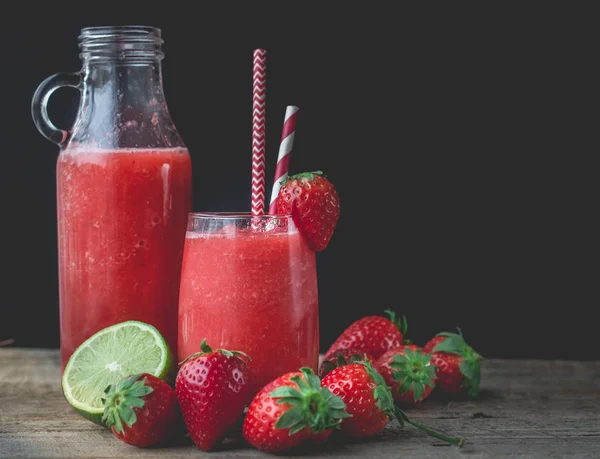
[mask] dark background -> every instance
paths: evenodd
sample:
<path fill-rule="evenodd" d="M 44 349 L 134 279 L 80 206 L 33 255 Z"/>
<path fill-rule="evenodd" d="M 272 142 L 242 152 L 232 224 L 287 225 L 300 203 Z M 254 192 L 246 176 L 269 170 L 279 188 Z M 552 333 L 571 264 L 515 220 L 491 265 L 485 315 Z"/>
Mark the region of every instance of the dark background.
<path fill-rule="evenodd" d="M 0 89 L 2 96 L 2 229 L 0 339 L 15 338 L 15 345 L 58 347 L 55 167 L 58 148 L 39 135 L 30 118 L 30 101 L 37 84 L 54 72 L 79 70 L 77 35 L 83 26 L 141 24 L 162 27 L 165 42 L 164 87 L 171 114 L 193 157 L 194 210 L 249 210 L 252 49 L 262 46 L 268 50 L 267 103 L 267 179 L 273 174 L 285 108 L 289 103 L 300 107 L 290 172 L 323 169 L 340 192 L 341 218 L 329 247 L 318 256 L 322 350 L 354 319 L 391 308 L 408 316 L 412 338 L 420 344 L 439 331 L 461 327 L 468 341 L 485 357 L 597 359 L 592 315 L 598 307 L 598 274 L 592 225 L 598 210 L 593 170 L 584 157 L 599 152 L 585 137 L 597 126 L 597 107 L 591 107 L 590 70 L 598 54 L 582 51 L 592 41 L 585 23 L 586 11 L 471 6 L 427 6 L 418 11 L 338 4 L 310 4 L 198 2 L 200 13 L 165 3 L 158 9 L 139 5 L 101 12 L 83 5 L 71 10 L 2 15 L 0 33 L 3 61 Z M 53 96 L 49 111 L 56 124 L 67 129 L 76 114 L 77 91 L 64 89 Z"/>

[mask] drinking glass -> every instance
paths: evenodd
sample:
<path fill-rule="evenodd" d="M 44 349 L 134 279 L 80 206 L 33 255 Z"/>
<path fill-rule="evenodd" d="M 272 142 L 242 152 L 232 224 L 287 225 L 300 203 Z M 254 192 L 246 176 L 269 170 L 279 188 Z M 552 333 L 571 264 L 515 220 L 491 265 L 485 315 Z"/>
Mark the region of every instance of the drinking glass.
<path fill-rule="evenodd" d="M 309 248 L 290 216 L 284 215 L 253 216 L 249 214 L 217 213 L 189 213 L 180 284 L 178 352 L 179 361 L 200 350 L 200 344 L 203 339 L 213 348 L 244 351 L 251 359 L 249 366 L 251 393 L 254 394 L 267 383 L 286 372 L 296 371 L 303 366 L 317 370 L 319 342 L 318 299 L 315 252 Z"/>

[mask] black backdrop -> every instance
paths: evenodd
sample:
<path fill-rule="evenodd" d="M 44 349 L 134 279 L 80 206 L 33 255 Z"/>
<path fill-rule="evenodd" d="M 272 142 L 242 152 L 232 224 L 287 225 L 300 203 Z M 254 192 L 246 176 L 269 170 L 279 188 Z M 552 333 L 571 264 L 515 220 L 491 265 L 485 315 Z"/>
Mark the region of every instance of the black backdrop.
<path fill-rule="evenodd" d="M 141 24 L 162 27 L 165 42 L 164 85 L 170 111 L 193 157 L 194 210 L 245 210 L 249 208 L 252 50 L 261 46 L 268 50 L 267 105 L 267 177 L 272 177 L 286 104 L 300 106 L 290 172 L 319 169 L 327 173 L 341 197 L 341 218 L 330 246 L 318 256 L 322 349 L 326 348 L 346 325 L 365 314 L 376 314 L 389 307 L 407 315 L 413 339 L 421 343 L 438 331 L 460 326 L 471 344 L 487 357 L 594 358 L 593 321 L 586 319 L 598 307 L 597 274 L 585 261 L 593 263 L 590 225 L 598 204 L 583 205 L 592 196 L 582 153 L 599 153 L 583 140 L 592 123 L 582 113 L 587 105 L 586 75 L 592 59 L 576 57 L 586 42 L 585 11 L 534 10 L 429 5 L 420 11 L 392 11 L 365 4 L 356 9 L 345 3 L 311 4 L 197 2 L 200 13 L 167 3 L 156 10 L 146 3 L 102 12 L 82 4 L 76 9 L 23 15 L 5 14 L 1 17 L 2 164 L 2 286 L 0 300 L 0 340 L 15 337 L 17 346 L 58 346 L 58 316 L 54 163 L 59 149 L 40 136 L 30 119 L 30 99 L 37 85 L 52 72 L 79 70 L 77 36 L 81 26 Z M 53 96 L 49 110 L 57 125 L 68 128 L 76 112 L 77 92 L 63 89 Z"/>

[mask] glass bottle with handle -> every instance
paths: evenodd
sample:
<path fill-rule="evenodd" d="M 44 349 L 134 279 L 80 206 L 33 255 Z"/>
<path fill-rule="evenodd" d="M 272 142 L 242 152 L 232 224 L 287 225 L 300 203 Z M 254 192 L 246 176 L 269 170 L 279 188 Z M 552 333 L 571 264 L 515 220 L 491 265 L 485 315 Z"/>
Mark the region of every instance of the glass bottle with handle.
<path fill-rule="evenodd" d="M 72 352 L 88 337 L 107 326 L 127 320 L 138 320 L 154 325 L 163 335 L 175 353 L 177 345 L 177 313 L 180 270 L 188 214 L 191 210 L 191 159 L 170 115 L 163 90 L 161 62 L 164 56 L 160 29 L 144 26 L 84 27 L 79 37 L 82 65 L 81 72 L 53 74 L 39 85 L 32 99 L 32 117 L 40 133 L 59 147 L 57 166 L 57 203 L 61 359 L 63 369 Z M 73 127 L 69 130 L 58 129 L 49 119 L 47 105 L 52 92 L 64 86 L 76 87 L 81 93 L 79 108 Z"/>

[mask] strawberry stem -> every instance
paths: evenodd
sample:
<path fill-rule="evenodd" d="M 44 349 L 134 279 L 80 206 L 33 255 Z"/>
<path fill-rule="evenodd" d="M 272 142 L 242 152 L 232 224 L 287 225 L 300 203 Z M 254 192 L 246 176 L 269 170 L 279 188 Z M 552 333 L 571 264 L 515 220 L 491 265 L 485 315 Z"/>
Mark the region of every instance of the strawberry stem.
<path fill-rule="evenodd" d="M 427 427 L 409 419 L 406 415 L 401 409 L 396 406 L 395 409 L 396 415 L 400 422 L 404 421 L 423 431 L 428 434 L 443 441 L 462 447 L 464 445 L 465 441 L 462 437 L 449 437 L 439 433 Z"/>
<path fill-rule="evenodd" d="M 206 339 L 207 338 L 204 338 L 201 343 L 201 346 L 200 346 L 203 353 L 210 353 L 212 352 L 212 348 L 207 344 Z"/>

